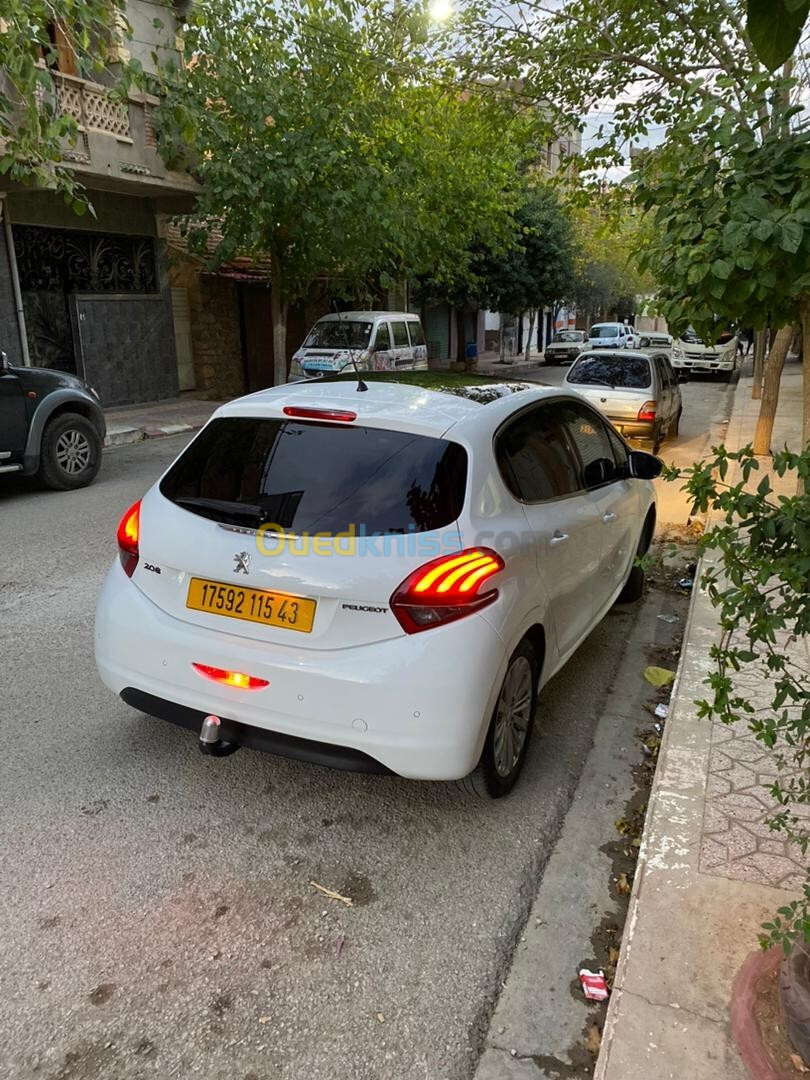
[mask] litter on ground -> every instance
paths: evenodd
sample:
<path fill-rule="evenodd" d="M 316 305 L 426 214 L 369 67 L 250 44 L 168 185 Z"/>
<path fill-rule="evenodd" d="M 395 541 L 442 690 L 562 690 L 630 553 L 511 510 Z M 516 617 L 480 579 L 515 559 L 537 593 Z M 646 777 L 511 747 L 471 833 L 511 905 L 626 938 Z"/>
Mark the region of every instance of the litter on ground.
<path fill-rule="evenodd" d="M 675 678 L 675 672 L 671 670 L 653 666 L 645 668 L 644 675 L 645 680 L 654 686 L 659 688 L 664 687 L 672 683 Z"/>
<path fill-rule="evenodd" d="M 579 977 L 585 997 L 589 1000 L 600 1001 L 607 999 L 609 993 L 603 971 L 593 972 L 584 968 L 579 971 Z"/>
<path fill-rule="evenodd" d="M 350 898 L 342 895 L 310 879 L 309 885 L 317 890 L 321 893 L 329 898 L 340 902 L 348 906 L 353 906 L 353 900 Z"/>

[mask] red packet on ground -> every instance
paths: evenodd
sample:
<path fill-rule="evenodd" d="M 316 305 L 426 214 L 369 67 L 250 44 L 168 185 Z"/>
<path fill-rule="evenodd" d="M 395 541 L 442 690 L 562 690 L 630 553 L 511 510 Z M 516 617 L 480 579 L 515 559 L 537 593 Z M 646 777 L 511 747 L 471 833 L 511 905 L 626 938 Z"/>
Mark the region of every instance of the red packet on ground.
<path fill-rule="evenodd" d="M 579 970 L 579 978 L 582 985 L 585 997 L 590 1000 L 601 1001 L 607 999 L 609 994 L 603 971 L 593 972 L 586 969 Z"/>

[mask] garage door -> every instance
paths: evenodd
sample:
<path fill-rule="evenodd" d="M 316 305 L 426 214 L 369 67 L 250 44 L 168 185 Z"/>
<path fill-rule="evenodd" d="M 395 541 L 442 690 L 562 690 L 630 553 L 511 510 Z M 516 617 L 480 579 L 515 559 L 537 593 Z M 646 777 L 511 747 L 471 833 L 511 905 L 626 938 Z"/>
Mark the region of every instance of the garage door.
<path fill-rule="evenodd" d="M 424 319 L 424 327 L 428 348 L 428 355 L 429 359 L 445 360 L 450 358 L 450 308 L 446 303 L 425 308 Z"/>

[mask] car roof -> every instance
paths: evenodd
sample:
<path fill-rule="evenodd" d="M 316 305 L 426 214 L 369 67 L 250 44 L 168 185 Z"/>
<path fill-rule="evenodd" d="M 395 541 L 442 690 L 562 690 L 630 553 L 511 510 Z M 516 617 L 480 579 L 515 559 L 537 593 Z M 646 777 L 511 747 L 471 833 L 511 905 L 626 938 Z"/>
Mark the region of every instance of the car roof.
<path fill-rule="evenodd" d="M 392 318 L 414 320 L 418 320 L 420 316 L 416 313 L 410 312 L 375 310 L 347 311 L 337 313 L 329 313 L 324 315 L 317 320 L 318 322 L 329 321 L 349 321 L 366 320 L 385 317 Z"/>
<path fill-rule="evenodd" d="M 602 327 L 617 327 L 621 328 L 624 327 L 624 323 L 614 322 L 602 322 L 600 323 L 592 324 L 590 329 L 594 329 Z"/>
<path fill-rule="evenodd" d="M 584 352 L 576 359 L 575 364 L 578 364 L 584 360 L 591 359 L 602 359 L 609 357 L 624 360 L 630 358 L 642 358 L 646 360 L 650 359 L 651 350 L 619 349 L 591 349 Z"/>
<path fill-rule="evenodd" d="M 283 407 L 350 409 L 365 426 L 386 427 L 439 437 L 456 425 L 468 424 L 476 428 L 483 419 L 486 426 L 499 423 L 516 408 L 518 404 L 569 393 L 560 388 L 533 383 L 478 377 L 454 381 L 452 374 L 447 373 L 445 385 L 435 381 L 433 389 L 420 385 L 412 378 L 407 382 L 396 380 L 404 376 L 437 376 L 445 379 L 445 372 L 401 372 L 394 378 L 374 378 L 374 373 L 362 372 L 367 391 L 358 392 L 356 377 L 300 381 L 259 391 L 223 405 L 214 414 L 214 418 L 248 416 L 283 417 Z"/>

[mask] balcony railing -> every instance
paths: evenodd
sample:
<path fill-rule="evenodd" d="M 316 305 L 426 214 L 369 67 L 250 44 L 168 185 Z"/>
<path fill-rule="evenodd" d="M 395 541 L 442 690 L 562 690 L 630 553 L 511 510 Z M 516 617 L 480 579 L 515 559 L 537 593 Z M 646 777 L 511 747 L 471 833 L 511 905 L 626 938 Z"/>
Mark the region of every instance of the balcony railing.
<path fill-rule="evenodd" d="M 111 135 L 121 140 L 131 140 L 130 120 L 127 104 L 110 98 L 108 89 L 101 85 L 61 73 L 53 73 L 54 82 L 60 111 L 73 117 L 83 132 L 99 132 Z"/>

